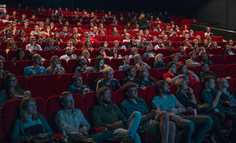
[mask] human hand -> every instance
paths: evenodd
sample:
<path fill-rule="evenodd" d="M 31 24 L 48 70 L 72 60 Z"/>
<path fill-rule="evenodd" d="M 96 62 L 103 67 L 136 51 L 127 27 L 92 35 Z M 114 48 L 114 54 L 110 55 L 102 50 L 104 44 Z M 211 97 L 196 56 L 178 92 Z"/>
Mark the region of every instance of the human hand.
<path fill-rule="evenodd" d="M 170 117 L 171 121 L 172 121 L 178 126 L 179 126 L 181 121 L 182 121 L 182 117 L 174 114 L 171 114 L 171 119 Z"/>
<path fill-rule="evenodd" d="M 37 135 L 39 136 L 37 137 L 44 138 L 47 136 L 47 133 L 41 133 Z"/>
<path fill-rule="evenodd" d="M 123 128 L 124 126 L 124 124 L 120 121 L 113 123 L 113 127 L 117 129 L 118 128 Z"/>
<path fill-rule="evenodd" d="M 151 111 L 151 115 L 156 116 L 159 112 L 157 110 L 153 109 Z"/>
<path fill-rule="evenodd" d="M 85 133 L 87 132 L 86 126 L 79 128 L 79 132 L 84 134 Z"/>

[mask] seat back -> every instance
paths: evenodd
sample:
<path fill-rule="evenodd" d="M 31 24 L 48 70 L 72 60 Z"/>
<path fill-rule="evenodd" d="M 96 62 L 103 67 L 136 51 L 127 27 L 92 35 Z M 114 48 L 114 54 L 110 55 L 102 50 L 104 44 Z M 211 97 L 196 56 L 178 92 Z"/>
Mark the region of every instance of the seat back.
<path fill-rule="evenodd" d="M 156 97 L 155 86 L 153 85 L 149 85 L 151 86 L 147 86 L 144 91 L 145 99 L 146 99 L 146 103 L 150 111 L 151 108 L 152 110 L 152 100 L 155 95 Z"/>
<path fill-rule="evenodd" d="M 20 75 L 22 75 L 24 68 L 32 65 L 33 63 L 33 61 L 31 60 L 26 60 L 22 61 L 17 61 L 15 64 L 15 72 L 17 76 Z"/>

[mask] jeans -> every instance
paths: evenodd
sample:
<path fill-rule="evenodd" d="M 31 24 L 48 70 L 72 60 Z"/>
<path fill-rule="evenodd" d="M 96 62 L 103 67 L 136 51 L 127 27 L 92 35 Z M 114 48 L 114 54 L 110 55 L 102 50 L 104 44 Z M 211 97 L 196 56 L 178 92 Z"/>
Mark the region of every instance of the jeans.
<path fill-rule="evenodd" d="M 141 140 L 137 132 L 138 126 L 139 128 L 140 121 L 142 117 L 142 114 L 140 112 L 136 111 L 134 111 L 129 118 L 128 121 L 129 127 L 128 125 L 128 130 L 126 129 L 121 128 L 115 129 L 113 134 L 113 138 L 118 139 L 122 139 L 126 137 L 131 137 L 134 141 L 134 143 L 141 143 Z"/>
<path fill-rule="evenodd" d="M 213 122 L 212 118 L 208 117 L 210 116 L 205 116 L 200 115 L 196 116 L 184 116 L 184 117 L 181 121 L 180 125 L 176 125 L 177 127 L 177 128 L 185 130 L 182 138 L 184 143 L 201 143 L 204 137 L 208 130 L 210 130 L 212 126 Z M 193 136 L 194 129 L 196 130 L 195 134 Z"/>

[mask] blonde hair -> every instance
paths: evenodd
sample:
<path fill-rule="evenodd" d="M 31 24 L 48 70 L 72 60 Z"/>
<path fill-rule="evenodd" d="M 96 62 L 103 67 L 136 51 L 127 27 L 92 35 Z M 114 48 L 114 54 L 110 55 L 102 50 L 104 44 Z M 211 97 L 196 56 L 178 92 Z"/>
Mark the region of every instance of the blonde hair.
<path fill-rule="evenodd" d="M 56 59 L 58 59 L 59 61 L 60 67 L 61 65 L 61 64 L 59 57 L 57 55 L 53 55 L 55 56 L 52 56 L 50 60 L 49 67 L 53 68 L 52 67 L 52 62 Z"/>
<path fill-rule="evenodd" d="M 103 74 L 105 74 L 109 71 L 115 71 L 110 67 L 106 67 L 102 70 L 103 72 Z"/>
<path fill-rule="evenodd" d="M 163 58 L 163 54 L 159 53 L 155 56 L 155 62 L 158 62 L 159 57 L 161 57 L 162 56 Z"/>
<path fill-rule="evenodd" d="M 27 97 L 23 99 L 20 104 L 20 118 L 21 122 L 26 123 L 28 123 L 29 122 L 27 118 L 26 119 L 28 104 L 29 106 L 29 102 L 34 101 L 36 103 L 35 99 L 31 97 Z M 32 118 L 32 120 L 36 120 L 39 119 L 40 115 L 37 110 L 33 115 Z"/>
<path fill-rule="evenodd" d="M 140 56 L 142 55 L 139 54 L 137 54 L 133 56 L 134 61 L 134 65 L 137 63 L 139 55 Z"/>

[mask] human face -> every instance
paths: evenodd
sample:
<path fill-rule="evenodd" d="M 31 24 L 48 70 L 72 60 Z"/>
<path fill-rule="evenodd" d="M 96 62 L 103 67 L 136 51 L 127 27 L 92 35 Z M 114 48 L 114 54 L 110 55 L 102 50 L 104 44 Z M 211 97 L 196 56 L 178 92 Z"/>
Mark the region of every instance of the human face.
<path fill-rule="evenodd" d="M 158 61 L 163 61 L 163 56 L 162 55 L 158 57 Z"/>
<path fill-rule="evenodd" d="M 187 74 L 187 67 L 184 65 L 182 69 L 182 73 L 185 74 Z"/>
<path fill-rule="evenodd" d="M 210 79 L 206 84 L 208 88 L 213 89 L 215 88 L 215 83 L 214 79 Z"/>
<path fill-rule="evenodd" d="M 178 56 L 176 54 L 173 59 L 174 62 L 178 62 L 179 60 Z"/>
<path fill-rule="evenodd" d="M 90 54 L 87 50 L 84 54 L 84 58 L 89 59 L 90 55 Z"/>
<path fill-rule="evenodd" d="M 229 87 L 229 84 L 227 79 L 223 79 L 221 85 L 222 83 L 222 87 L 227 88 Z"/>
<path fill-rule="evenodd" d="M 103 46 L 105 47 L 109 46 L 108 45 L 107 41 L 105 41 Z"/>
<path fill-rule="evenodd" d="M 103 101 L 103 102 L 107 104 L 112 102 L 111 99 L 111 94 L 109 90 L 106 90 L 101 98 Z"/>
<path fill-rule="evenodd" d="M 129 98 L 133 99 L 137 99 L 138 98 L 138 94 L 137 89 L 136 87 L 130 87 L 126 93 L 128 97 Z"/>
<path fill-rule="evenodd" d="M 142 61 L 142 57 L 140 56 L 138 56 L 137 63 L 141 63 Z"/>
<path fill-rule="evenodd" d="M 81 87 L 83 85 L 83 81 L 82 76 L 78 76 L 77 78 L 76 76 L 74 83 L 75 87 Z"/>
<path fill-rule="evenodd" d="M 129 64 L 130 62 L 130 60 L 128 56 L 123 62 L 125 63 L 123 64 Z"/>
<path fill-rule="evenodd" d="M 208 60 L 208 58 L 207 54 L 203 54 L 205 55 L 202 55 L 202 59 L 204 60 Z"/>
<path fill-rule="evenodd" d="M 87 65 L 87 60 L 83 57 L 81 57 L 80 62 L 81 65 Z"/>
<path fill-rule="evenodd" d="M 188 85 L 186 81 L 183 81 L 182 90 L 188 90 Z"/>
<path fill-rule="evenodd" d="M 201 69 L 205 72 L 209 71 L 209 65 L 208 64 L 204 64 L 203 68 Z"/>
<path fill-rule="evenodd" d="M 34 56 L 34 63 L 36 64 L 40 64 L 41 62 L 41 57 L 40 56 L 36 56 L 35 58 Z"/>
<path fill-rule="evenodd" d="M 105 80 L 110 81 L 113 79 L 113 72 L 114 71 L 110 70 L 106 73 L 105 74 L 105 78 L 104 76 Z"/>
<path fill-rule="evenodd" d="M 147 46 L 146 49 L 147 52 L 151 52 L 151 50 L 150 46 Z"/>
<path fill-rule="evenodd" d="M 148 77 L 149 75 L 149 71 L 147 69 L 143 70 L 143 74 L 142 72 L 143 76 L 144 77 Z"/>
<path fill-rule="evenodd" d="M 15 76 L 11 76 L 9 80 L 9 87 L 15 87 L 17 84 L 17 80 Z"/>
<path fill-rule="evenodd" d="M 35 43 L 36 42 L 36 38 L 34 37 L 35 36 L 31 37 L 31 43 Z"/>
<path fill-rule="evenodd" d="M 54 46 L 54 40 L 50 40 L 49 42 L 49 46 Z"/>
<path fill-rule="evenodd" d="M 135 68 L 132 68 L 128 73 L 130 77 L 135 77 L 136 73 L 136 72 Z"/>
<path fill-rule="evenodd" d="M 27 113 L 31 115 L 36 113 L 37 109 L 36 102 L 34 101 L 30 101 L 28 104 L 26 111 Z"/>
<path fill-rule="evenodd" d="M 38 31 L 39 30 L 39 26 L 35 26 L 35 31 Z"/>
<path fill-rule="evenodd" d="M 69 47 L 73 47 L 73 42 L 68 42 L 67 45 Z"/>
<path fill-rule="evenodd" d="M 171 73 L 175 74 L 176 72 L 176 66 L 177 65 L 173 64 L 170 69 Z"/>
<path fill-rule="evenodd" d="M 115 42 L 114 44 L 115 48 L 118 48 L 119 46 L 119 42 Z"/>
<path fill-rule="evenodd" d="M 196 53 L 193 53 L 192 55 L 192 59 L 195 60 L 196 58 Z"/>
<path fill-rule="evenodd" d="M 103 67 L 104 63 L 104 62 L 103 58 L 101 61 L 100 59 L 99 66 L 99 67 Z"/>
<path fill-rule="evenodd" d="M 170 93 L 170 89 L 169 85 L 165 82 L 164 86 L 162 90 L 163 93 L 165 94 L 169 94 Z"/>
<path fill-rule="evenodd" d="M 66 48 L 66 53 L 67 55 L 71 55 L 72 53 L 72 49 L 69 47 Z"/>
<path fill-rule="evenodd" d="M 64 107 L 64 109 L 74 109 L 74 100 L 72 95 L 70 94 L 66 96 L 65 97 L 62 102 L 62 104 Z"/>
<path fill-rule="evenodd" d="M 56 67 L 58 63 L 59 65 L 60 63 L 60 62 L 58 58 L 54 58 L 52 62 L 53 67 Z"/>

